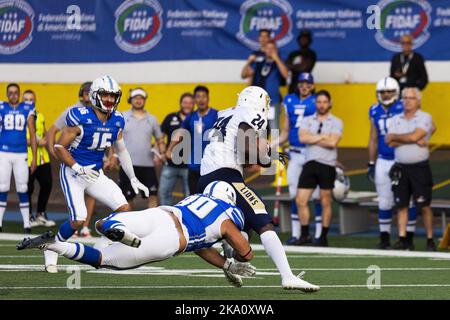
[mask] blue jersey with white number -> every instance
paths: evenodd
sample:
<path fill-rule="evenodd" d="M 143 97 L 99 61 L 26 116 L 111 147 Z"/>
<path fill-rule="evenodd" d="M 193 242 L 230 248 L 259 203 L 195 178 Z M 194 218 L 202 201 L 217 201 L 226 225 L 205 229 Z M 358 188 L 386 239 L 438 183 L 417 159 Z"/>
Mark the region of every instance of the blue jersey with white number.
<path fill-rule="evenodd" d="M 386 111 L 381 104 L 376 104 L 371 107 L 369 111 L 369 116 L 371 120 L 375 126 L 377 132 L 378 148 L 378 157 L 388 160 L 394 160 L 394 149 L 386 144 L 385 139 L 386 132 L 392 117 L 403 112 L 404 110 L 402 102 L 398 101 L 387 109 Z"/>
<path fill-rule="evenodd" d="M 189 239 L 187 247 L 185 251 L 194 251 L 203 248 L 211 247 L 215 243 L 219 241 L 222 237 L 220 229 L 222 222 L 228 219 L 232 220 L 239 230 L 243 230 L 244 224 L 244 215 L 240 209 L 221 200 L 200 194 L 196 194 L 188 197 L 174 206 L 180 210 L 183 224 L 186 228 L 189 234 Z"/>
<path fill-rule="evenodd" d="M 26 139 L 27 125 L 27 121 L 29 117 L 34 115 L 35 104 L 31 102 L 21 102 L 16 108 L 12 107 L 6 102 L 0 102 L 0 151 L 18 153 L 27 153 L 27 143 Z"/>
<path fill-rule="evenodd" d="M 100 170 L 103 165 L 103 158 L 105 150 L 113 144 L 117 139 L 119 132 L 124 129 L 125 122 L 122 114 L 118 110 L 111 114 L 108 120 L 104 123 L 100 122 L 92 107 L 74 107 L 67 113 L 66 122 L 67 126 L 80 126 L 81 132 L 72 143 L 68 149 L 75 161 L 80 165 L 85 166 L 95 164 L 95 169 Z"/>
<path fill-rule="evenodd" d="M 299 139 L 299 130 L 300 124 L 303 118 L 311 115 L 316 112 L 315 99 L 315 95 L 311 95 L 305 99 L 301 100 L 297 94 L 288 94 L 284 99 L 284 103 L 287 116 L 288 116 L 290 129 L 289 132 L 289 143 L 291 147 L 297 147 L 304 148 L 305 144 L 301 143 Z"/>

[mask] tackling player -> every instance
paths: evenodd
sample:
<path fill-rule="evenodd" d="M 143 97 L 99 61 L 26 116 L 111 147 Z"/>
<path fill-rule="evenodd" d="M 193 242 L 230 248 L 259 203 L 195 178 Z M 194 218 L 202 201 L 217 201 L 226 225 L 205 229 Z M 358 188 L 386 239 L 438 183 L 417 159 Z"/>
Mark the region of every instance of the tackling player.
<path fill-rule="evenodd" d="M 238 287 L 242 286 L 241 276 L 251 276 L 255 274 L 255 268 L 247 262 L 251 260 L 253 256 L 252 250 L 248 242 L 240 232 L 244 226 L 244 216 L 241 210 L 236 207 L 236 193 L 232 186 L 225 182 L 215 181 L 208 185 L 203 194 L 196 194 L 185 199 L 174 206 L 162 206 L 139 211 L 120 213 L 114 213 L 102 220 L 96 221 L 96 228 L 98 232 L 114 242 L 103 248 L 97 249 L 82 244 L 56 241 L 51 231 L 33 239 L 25 239 L 16 247 L 20 250 L 31 248 L 45 248 L 56 252 L 72 260 L 91 265 L 97 268 L 127 269 L 136 268 L 144 264 L 164 260 L 184 252 L 194 252 L 209 263 L 224 270 L 227 278 L 233 285 Z M 227 259 L 211 246 L 222 239 L 226 239 L 235 250 L 234 259 Z"/>
<path fill-rule="evenodd" d="M 314 89 L 314 77 L 309 73 L 301 73 L 298 78 L 298 94 L 295 93 L 287 95 L 284 99 L 285 112 L 284 119 L 284 123 L 280 135 L 278 145 L 282 145 L 289 140 L 289 160 L 287 170 L 287 178 L 289 186 L 289 194 L 292 199 L 291 208 L 291 219 L 292 237 L 286 241 L 286 245 L 294 245 L 296 241 L 300 238 L 300 224 L 297 207 L 295 200 L 299 178 L 305 161 L 305 144 L 300 142 L 299 135 L 300 124 L 303 118 L 307 116 L 313 115 L 316 111 Z M 315 201 L 315 220 L 316 230 L 315 239 L 320 238 L 322 223 L 322 208 L 320 202 Z"/>
<path fill-rule="evenodd" d="M 369 180 L 375 183 L 376 191 L 378 195 L 378 210 L 380 234 L 380 242 L 376 247 L 380 249 L 391 249 L 390 240 L 392 217 L 394 202 L 391 180 L 389 176 L 389 172 L 394 163 L 394 149 L 386 144 L 385 137 L 390 122 L 392 117 L 404 111 L 403 104 L 399 99 L 400 89 L 396 80 L 390 77 L 385 77 L 378 81 L 376 88 L 376 94 L 378 102 L 370 107 L 369 116 L 371 125 L 369 143 L 369 153 L 368 176 Z M 408 249 L 413 250 L 413 238 L 415 230 L 416 216 L 416 208 L 410 208 L 408 216 L 407 237 L 407 241 Z"/>
<path fill-rule="evenodd" d="M 236 107 L 219 112 L 218 118 L 209 136 L 210 142 L 205 149 L 201 164 L 201 177 L 199 181 L 199 190 L 204 190 L 209 183 L 218 179 L 230 183 L 236 191 L 238 207 L 243 210 L 245 217 L 245 231 L 247 232 L 252 229 L 260 235 L 261 241 L 267 253 L 271 257 L 282 277 L 282 287 L 286 289 L 298 289 L 308 292 L 320 290 L 318 286 L 313 285 L 293 275 L 288 262 L 283 246 L 274 230 L 271 217 L 267 212 L 264 204 L 260 198 L 250 187 L 245 184 L 243 177 L 243 167 L 247 164 L 257 164 L 267 167 L 271 166 L 271 154 L 269 145 L 263 136 L 267 129 L 268 111 L 270 104 L 270 97 L 264 89 L 255 86 L 251 86 L 244 89 L 239 95 Z M 285 163 L 285 155 L 280 153 L 280 160 Z"/>
<path fill-rule="evenodd" d="M 121 191 L 114 181 L 105 176 L 102 169 L 103 163 L 103 157 L 105 149 L 114 146 L 123 169 L 129 178 L 135 194 L 142 190 L 148 196 L 149 191 L 135 176 L 130 156 L 123 141 L 122 132 L 124 125 L 124 119 L 121 113 L 116 110 L 122 94 L 120 87 L 116 81 L 109 76 L 103 76 L 93 81 L 90 90 L 91 107 L 74 107 L 68 112 L 66 120 L 67 126 L 63 128 L 58 142 L 54 145 L 56 154 L 61 162 L 60 176 L 61 184 L 69 211 L 70 219 L 61 225 L 57 236 L 58 241 L 65 241 L 70 238 L 86 219 L 87 211 L 84 201 L 85 192 L 94 198 L 107 205 L 116 212 L 129 211 L 129 205 Z"/>
<path fill-rule="evenodd" d="M 13 172 L 20 204 L 20 209 L 23 219 L 24 233 L 31 233 L 28 187 L 28 183 L 29 171 L 28 167 L 27 138 L 27 126 L 30 134 L 30 141 L 32 152 L 32 158 L 30 166 L 30 172 L 33 173 L 36 169 L 37 165 L 36 158 L 37 152 L 36 131 L 34 117 L 34 103 L 30 102 L 19 102 L 20 92 L 19 84 L 13 83 L 7 85 L 7 92 L 8 102 L 4 102 L 0 101 L 0 199 L 0 233 L 2 230 L 2 222 L 7 203 L 7 196 L 10 188 L 11 174 Z"/>

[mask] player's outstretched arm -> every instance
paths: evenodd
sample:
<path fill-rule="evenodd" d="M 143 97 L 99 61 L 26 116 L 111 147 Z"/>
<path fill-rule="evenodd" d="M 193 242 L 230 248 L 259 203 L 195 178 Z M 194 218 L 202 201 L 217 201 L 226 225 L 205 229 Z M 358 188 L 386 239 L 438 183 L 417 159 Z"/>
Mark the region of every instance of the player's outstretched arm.
<path fill-rule="evenodd" d="M 139 181 L 136 177 L 133 166 L 132 162 L 131 157 L 125 145 L 122 135 L 122 131 L 120 131 L 118 135 L 117 139 L 114 144 L 115 149 L 122 168 L 125 173 L 130 180 L 131 186 L 137 195 L 141 189 L 147 198 L 149 195 L 149 189 Z"/>

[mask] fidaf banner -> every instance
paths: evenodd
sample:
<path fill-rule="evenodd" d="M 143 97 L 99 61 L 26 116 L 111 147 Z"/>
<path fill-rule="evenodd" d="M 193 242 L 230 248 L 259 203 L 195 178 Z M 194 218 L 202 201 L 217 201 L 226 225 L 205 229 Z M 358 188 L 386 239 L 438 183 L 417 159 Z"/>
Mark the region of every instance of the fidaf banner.
<path fill-rule="evenodd" d="M 405 34 L 412 34 L 414 38 L 414 48 L 428 60 L 450 60 L 450 0 L 357 0 L 203 0 L 26 0 L 0 0 L 0 63 L 71 63 L 227 59 L 246 59 L 250 51 L 258 48 L 258 32 L 262 29 L 269 29 L 280 50 L 282 57 L 287 57 L 288 53 L 298 48 L 297 37 L 301 29 L 309 29 L 313 36 L 312 48 L 317 52 L 319 61 L 387 61 L 400 49 L 400 37 Z"/>

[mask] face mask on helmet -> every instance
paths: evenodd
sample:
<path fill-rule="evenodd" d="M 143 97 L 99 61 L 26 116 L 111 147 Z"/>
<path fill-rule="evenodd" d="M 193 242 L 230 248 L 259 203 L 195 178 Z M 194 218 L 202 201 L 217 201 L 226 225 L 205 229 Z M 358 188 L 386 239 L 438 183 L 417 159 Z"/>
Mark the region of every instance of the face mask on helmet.
<path fill-rule="evenodd" d="M 121 91 L 117 92 L 119 93 L 113 92 L 109 92 L 103 89 L 101 89 L 97 91 L 96 98 L 97 103 L 96 104 L 97 108 L 101 111 L 105 113 L 111 113 L 115 111 L 120 101 L 121 95 Z"/>
<path fill-rule="evenodd" d="M 400 91 L 399 86 L 396 80 L 390 77 L 386 77 L 378 81 L 376 88 L 376 94 L 378 102 L 384 106 L 388 106 L 393 104 L 398 101 Z"/>

